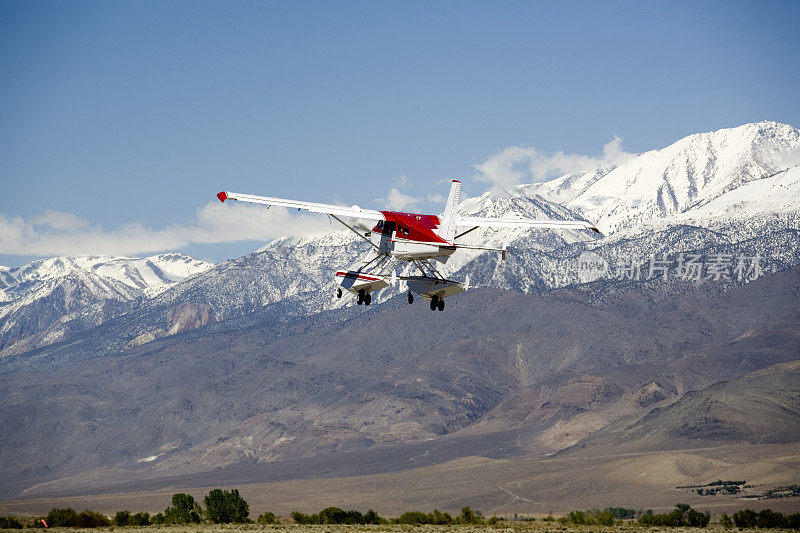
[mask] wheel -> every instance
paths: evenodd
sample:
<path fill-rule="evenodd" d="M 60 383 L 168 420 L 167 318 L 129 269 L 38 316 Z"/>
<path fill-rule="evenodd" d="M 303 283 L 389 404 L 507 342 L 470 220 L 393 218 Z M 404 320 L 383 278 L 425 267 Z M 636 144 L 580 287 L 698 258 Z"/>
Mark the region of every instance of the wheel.
<path fill-rule="evenodd" d="M 414 299 L 412 294 L 411 291 L 409 291 L 407 296 L 408 300 L 408 305 L 413 304 Z"/>
<path fill-rule="evenodd" d="M 371 304 L 371 295 L 370 293 L 366 293 L 363 299 L 364 299 L 364 304 L 368 306 Z"/>
<path fill-rule="evenodd" d="M 361 305 L 364 301 L 363 293 L 360 291 L 357 296 L 357 300 L 356 301 L 358 305 Z"/>
<path fill-rule="evenodd" d="M 438 300 L 439 300 L 437 296 L 433 296 L 431 299 L 430 304 L 430 309 L 433 311 L 437 309 L 438 304 Z"/>
<path fill-rule="evenodd" d="M 337 291 L 337 298 L 341 298 L 342 296 L 342 292 L 341 288 L 338 288 Z"/>
<path fill-rule="evenodd" d="M 437 307 L 439 311 L 443 311 L 444 309 L 444 300 L 442 299 L 441 298 L 438 302 Z"/>

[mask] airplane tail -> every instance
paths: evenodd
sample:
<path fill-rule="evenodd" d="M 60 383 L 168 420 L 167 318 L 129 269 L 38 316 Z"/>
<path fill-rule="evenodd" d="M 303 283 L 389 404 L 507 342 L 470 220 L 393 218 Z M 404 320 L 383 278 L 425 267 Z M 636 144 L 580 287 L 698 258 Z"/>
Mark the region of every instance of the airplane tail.
<path fill-rule="evenodd" d="M 440 236 L 449 242 L 452 242 L 456 234 L 457 224 L 457 208 L 460 202 L 460 189 L 461 185 L 460 181 L 453 179 L 445 209 L 441 222 L 440 231 Z"/>

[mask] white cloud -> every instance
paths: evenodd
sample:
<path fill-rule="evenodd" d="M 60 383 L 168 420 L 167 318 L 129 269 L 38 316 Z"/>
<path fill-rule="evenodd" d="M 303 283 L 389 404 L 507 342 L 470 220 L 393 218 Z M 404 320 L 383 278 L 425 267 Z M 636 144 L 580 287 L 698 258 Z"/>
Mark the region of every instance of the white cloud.
<path fill-rule="evenodd" d="M 431 203 L 438 204 L 445 204 L 447 200 L 447 197 L 440 193 L 436 193 L 432 194 L 428 194 L 427 197 L 427 201 Z"/>
<path fill-rule="evenodd" d="M 401 191 L 401 189 L 410 189 L 412 185 L 405 174 L 402 174 L 393 180 L 394 186 L 390 188 L 385 198 L 378 198 L 374 200 L 381 204 L 385 209 L 390 210 L 404 211 L 412 208 L 417 209 L 423 200 L 422 198 L 412 196 Z"/>
<path fill-rule="evenodd" d="M 210 202 L 197 211 L 196 220 L 189 224 L 173 224 L 161 229 L 149 229 L 139 223 L 128 224 L 112 230 L 106 230 L 98 226 L 92 226 L 72 213 L 49 211 L 42 215 L 28 218 L 0 216 L 0 254 L 41 256 L 80 255 L 131 255 L 180 249 L 194 243 L 226 243 L 251 240 L 267 241 L 283 236 L 298 236 L 325 232 L 330 230 L 323 216 L 289 213 L 285 208 L 255 206 L 227 203 Z"/>
<path fill-rule="evenodd" d="M 386 209 L 402 211 L 416 207 L 420 204 L 421 199 L 416 197 L 411 196 L 402 192 L 397 187 L 391 187 L 385 198 L 376 199 L 376 201 L 384 205 Z"/>
<path fill-rule="evenodd" d="M 549 153 L 543 152 L 534 147 L 522 146 L 512 146 L 499 151 L 480 164 L 474 167 L 478 172 L 475 177 L 478 181 L 489 183 L 498 189 L 522 183 L 541 182 L 567 174 L 594 169 L 606 163 L 626 158 L 630 155 L 622 150 L 622 139 L 616 135 L 611 141 L 604 145 L 602 154 L 597 156 L 570 154 L 560 151 Z"/>

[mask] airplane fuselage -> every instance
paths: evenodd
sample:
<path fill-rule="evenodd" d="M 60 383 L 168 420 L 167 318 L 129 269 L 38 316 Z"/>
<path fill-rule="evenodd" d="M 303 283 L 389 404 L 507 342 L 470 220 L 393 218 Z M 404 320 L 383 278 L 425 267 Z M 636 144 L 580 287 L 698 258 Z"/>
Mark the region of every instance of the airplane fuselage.
<path fill-rule="evenodd" d="M 382 253 L 403 260 L 409 260 L 428 259 L 447 256 L 455 252 L 456 246 L 442 238 L 437 232 L 440 222 L 438 216 L 386 211 L 381 211 L 386 219 L 379 221 L 370 234 L 370 240 L 378 249 Z"/>

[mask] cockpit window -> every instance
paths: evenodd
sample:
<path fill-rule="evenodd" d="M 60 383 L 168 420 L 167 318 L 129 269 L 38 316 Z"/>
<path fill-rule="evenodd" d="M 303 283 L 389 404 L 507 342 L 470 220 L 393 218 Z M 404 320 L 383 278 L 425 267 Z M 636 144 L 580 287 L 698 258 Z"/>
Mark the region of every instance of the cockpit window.
<path fill-rule="evenodd" d="M 387 235 L 391 236 L 394 231 L 395 227 L 395 222 L 393 221 L 386 221 L 383 225 L 382 229 L 382 233 L 383 235 Z"/>

